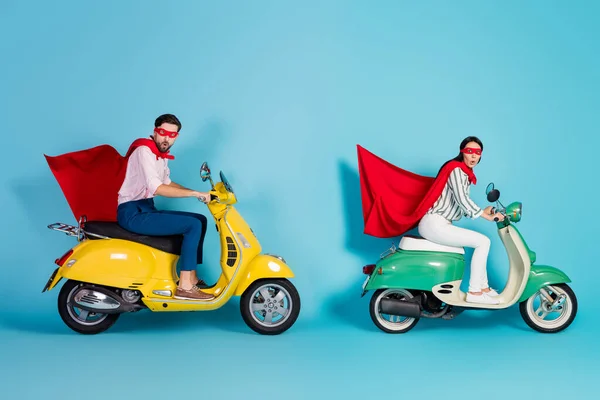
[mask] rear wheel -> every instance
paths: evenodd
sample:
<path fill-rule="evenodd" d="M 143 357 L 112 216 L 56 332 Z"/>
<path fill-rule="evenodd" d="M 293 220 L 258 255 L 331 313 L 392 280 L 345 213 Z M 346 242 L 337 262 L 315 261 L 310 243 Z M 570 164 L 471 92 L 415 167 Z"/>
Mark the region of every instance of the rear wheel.
<path fill-rule="evenodd" d="M 299 295 L 296 289 L 292 283 L 286 279 L 263 279 L 255 282 L 250 285 L 241 296 L 240 305 L 240 310 L 245 323 L 253 330 L 258 333 L 268 335 L 276 335 L 282 333 L 290 328 L 295 322 L 299 314 L 301 305 Z"/>
<path fill-rule="evenodd" d="M 67 326 L 76 332 L 84 334 L 95 334 L 103 332 L 112 326 L 119 317 L 120 314 L 108 314 L 91 312 L 77 307 L 74 304 L 73 298 L 80 290 L 94 287 L 91 285 L 76 281 L 68 280 L 62 287 L 58 297 L 58 310 L 62 319 Z"/>
<path fill-rule="evenodd" d="M 566 284 L 558 284 L 545 286 L 526 300 L 520 303 L 519 307 L 522 317 L 529 327 L 539 332 L 546 333 L 555 333 L 566 329 L 573 321 L 576 315 L 578 307 L 576 296 L 570 287 Z M 549 294 L 550 300 L 544 295 Z"/>
<path fill-rule="evenodd" d="M 418 322 L 420 318 L 405 317 L 393 315 L 383 314 L 380 309 L 380 304 L 382 299 L 387 298 L 402 300 L 415 297 L 410 291 L 405 289 L 379 289 L 373 293 L 370 303 L 370 314 L 374 323 L 378 328 L 387 333 L 405 333 L 412 329 Z"/>

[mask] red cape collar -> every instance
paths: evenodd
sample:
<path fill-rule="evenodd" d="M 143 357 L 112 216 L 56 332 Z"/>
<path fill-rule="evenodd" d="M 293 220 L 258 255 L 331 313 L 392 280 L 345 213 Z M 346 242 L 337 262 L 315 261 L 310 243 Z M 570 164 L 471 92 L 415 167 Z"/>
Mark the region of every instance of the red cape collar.
<path fill-rule="evenodd" d="M 156 155 L 157 159 L 159 158 L 174 159 L 174 157 L 168 151 L 163 153 L 158 148 L 154 140 L 147 138 L 139 138 L 134 141 L 131 145 L 125 157 L 128 158 L 134 150 L 138 147 L 142 146 L 146 146 Z"/>

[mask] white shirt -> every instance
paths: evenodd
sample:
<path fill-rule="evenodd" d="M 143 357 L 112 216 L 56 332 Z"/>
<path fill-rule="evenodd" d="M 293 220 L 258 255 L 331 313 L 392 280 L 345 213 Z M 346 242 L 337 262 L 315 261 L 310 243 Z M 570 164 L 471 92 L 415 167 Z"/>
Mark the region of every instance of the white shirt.
<path fill-rule="evenodd" d="M 459 220 L 463 215 L 473 219 L 480 217 L 484 211 L 472 201 L 469 195 L 470 182 L 467 174 L 459 167 L 453 169 L 445 186 L 440 196 L 428 212 L 432 214 L 438 214 L 449 220 Z"/>
<path fill-rule="evenodd" d="M 128 160 L 126 172 L 124 180 L 118 194 L 118 205 L 125 202 L 156 197 L 155 193 L 158 187 L 162 184 L 171 184 L 170 171 L 168 165 L 168 159 L 164 158 L 159 158 L 146 146 L 140 146 L 133 151 Z"/>

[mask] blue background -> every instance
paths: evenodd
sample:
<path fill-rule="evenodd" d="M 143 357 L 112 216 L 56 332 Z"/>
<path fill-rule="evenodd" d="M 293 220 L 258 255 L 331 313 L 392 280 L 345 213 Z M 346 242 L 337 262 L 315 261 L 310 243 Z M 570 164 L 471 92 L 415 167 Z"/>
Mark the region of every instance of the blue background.
<path fill-rule="evenodd" d="M 232 397 L 293 399 L 362 396 L 440 395 L 451 398 L 582 394 L 594 388 L 598 367 L 596 287 L 600 274 L 596 261 L 599 79 L 597 2 L 517 1 L 489 2 L 310 1 L 296 2 L 159 2 L 155 1 L 43 2 L 4 0 L 0 6 L 0 65 L 3 174 L 0 199 L 3 211 L 0 331 L 0 387 L 12 398 L 101 398 L 106 395 Z M 239 210 L 256 232 L 266 252 L 282 254 L 294 270 L 304 306 L 297 324 L 283 336 L 263 337 L 253 333 L 243 324 L 236 300 L 212 313 L 154 314 L 147 312 L 123 316 L 107 333 L 92 338 L 75 334 L 63 324 L 56 310 L 57 291 L 40 294 L 58 258 L 75 240 L 45 228 L 55 221 L 74 223 L 71 212 L 43 157 L 110 143 L 123 154 L 132 140 L 150 134 L 155 117 L 169 111 L 182 119 L 183 131 L 173 150 L 172 175 L 176 182 L 206 191 L 197 170 L 205 159 L 216 172 L 222 168 L 239 196 Z M 369 296 L 359 297 L 363 265 L 374 261 L 392 242 L 363 235 L 355 145 L 360 144 L 396 165 L 420 174 L 434 175 L 442 162 L 454 156 L 461 140 L 468 135 L 478 135 L 486 146 L 471 196 L 485 207 L 484 186 L 492 180 L 500 190 L 505 204 L 515 200 L 525 203 L 521 231 L 541 263 L 560 267 L 572 278 L 581 309 L 570 329 L 554 336 L 535 333 L 524 324 L 516 307 L 499 312 L 466 312 L 454 321 L 422 321 L 407 335 L 386 335 L 375 328 L 368 314 Z M 489 267 L 492 286 L 502 289 L 508 264 L 493 225 L 481 220 L 459 222 L 492 237 Z M 218 276 L 218 244 L 215 229 L 208 229 L 207 262 L 199 272 L 211 282 Z M 160 200 L 159 206 L 203 212 L 203 205 L 190 199 Z"/>

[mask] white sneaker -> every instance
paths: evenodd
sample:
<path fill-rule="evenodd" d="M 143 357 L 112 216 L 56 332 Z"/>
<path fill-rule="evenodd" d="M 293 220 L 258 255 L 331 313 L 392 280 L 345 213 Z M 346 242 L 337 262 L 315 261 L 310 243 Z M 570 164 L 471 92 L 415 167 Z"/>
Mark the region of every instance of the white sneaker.
<path fill-rule="evenodd" d="M 500 303 L 499 300 L 496 299 L 490 296 L 486 293 L 482 293 L 481 295 L 474 295 L 470 293 L 467 293 L 466 300 L 468 302 L 472 303 L 487 304 L 496 305 Z"/>
<path fill-rule="evenodd" d="M 487 295 L 491 297 L 497 297 L 499 295 L 493 288 L 489 287 L 489 292 L 483 292 Z"/>

